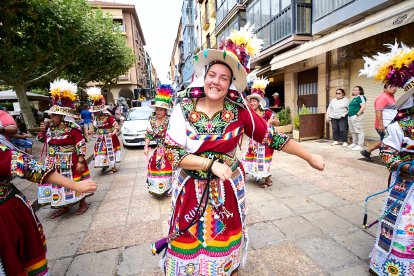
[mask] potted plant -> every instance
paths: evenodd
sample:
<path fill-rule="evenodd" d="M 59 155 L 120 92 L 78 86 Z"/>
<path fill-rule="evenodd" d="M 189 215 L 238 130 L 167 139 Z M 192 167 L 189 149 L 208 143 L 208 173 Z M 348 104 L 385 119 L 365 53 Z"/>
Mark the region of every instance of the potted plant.
<path fill-rule="evenodd" d="M 301 115 L 305 115 L 312 114 L 309 108 L 307 108 L 303 103 L 302 107 L 296 116 L 294 117 L 293 122 L 294 126 L 293 133 L 293 137 L 295 140 L 299 140 L 300 136 L 300 117 Z"/>
<path fill-rule="evenodd" d="M 285 107 L 287 108 L 283 108 L 277 115 L 280 125 L 277 127 L 275 128 L 279 131 L 285 133 L 291 133 L 293 128 L 292 123 L 291 116 L 291 112 L 289 107 Z"/>

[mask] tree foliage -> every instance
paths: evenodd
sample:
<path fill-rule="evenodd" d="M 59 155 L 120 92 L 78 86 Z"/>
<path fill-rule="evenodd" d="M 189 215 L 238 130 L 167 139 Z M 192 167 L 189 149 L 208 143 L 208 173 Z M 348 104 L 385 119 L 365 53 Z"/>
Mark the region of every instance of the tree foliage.
<path fill-rule="evenodd" d="M 125 37 L 118 32 L 111 18 L 100 11 L 93 11 L 85 0 L 1 0 L 0 5 L 0 84 L 12 85 L 17 93 L 24 117 L 30 128 L 34 127 L 34 120 L 31 116 L 30 108 L 25 94 L 26 88 L 37 84 L 51 81 L 57 77 L 68 77 L 70 81 L 83 84 L 89 81 L 110 82 L 118 76 L 124 74 L 133 65 L 134 57 L 132 50 L 126 46 Z"/>

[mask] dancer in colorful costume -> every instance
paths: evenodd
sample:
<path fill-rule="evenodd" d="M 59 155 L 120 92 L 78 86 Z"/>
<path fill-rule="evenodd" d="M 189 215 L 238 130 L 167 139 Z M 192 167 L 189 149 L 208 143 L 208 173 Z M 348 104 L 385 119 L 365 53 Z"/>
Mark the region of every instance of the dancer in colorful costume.
<path fill-rule="evenodd" d="M 48 166 L 42 165 L 25 153 L 21 152 L 10 143 L 6 139 L 3 135 L 12 135 L 18 132 L 16 125 L 9 124 L 5 123 L 5 119 L 3 116 L 0 121 L 0 231 L 0 275 L 30 275 L 39 276 L 48 275 L 48 271 L 46 255 L 46 244 L 42 226 L 31 207 L 29 202 L 26 201 L 23 194 L 13 186 L 11 182 L 12 178 L 17 177 L 37 183 L 49 182 L 57 184 L 71 190 L 75 190 L 80 193 L 94 192 L 97 187 L 95 182 L 91 180 L 76 182 L 62 176 Z M 14 121 L 10 116 L 6 121 Z"/>
<path fill-rule="evenodd" d="M 380 150 L 380 155 L 391 173 L 391 178 L 388 196 L 378 222 L 378 233 L 371 256 L 370 269 L 371 273 L 377 275 L 414 275 L 414 184 L 414 157 L 413 153 L 414 143 L 414 103 L 413 99 L 414 87 L 414 49 L 401 44 L 400 48 L 397 43 L 393 45 L 387 45 L 391 51 L 387 53 L 380 53 L 372 58 L 364 58 L 366 62 L 361 74 L 381 80 L 386 85 L 403 88 L 405 92 L 398 100 L 396 104 L 397 108 L 396 116 L 393 122 L 388 125 Z"/>
<path fill-rule="evenodd" d="M 90 102 L 91 102 L 90 111 L 94 113 L 94 123 L 95 131 L 97 134 L 97 139 L 94 148 L 94 164 L 95 168 L 102 168 L 102 172 L 110 168 L 108 174 L 112 174 L 117 172 L 115 165 L 121 162 L 121 146 L 117 134 L 119 131 L 119 126 L 115 119 L 107 109 L 103 95 L 101 93 L 101 89 L 96 87 L 87 88 L 87 92 Z"/>
<path fill-rule="evenodd" d="M 45 124 L 41 124 L 41 131 L 36 139 L 47 144 L 48 148 L 48 153 L 45 164 L 51 169 L 55 169 L 62 175 L 75 181 L 85 180 L 90 178 L 89 170 L 85 159 L 86 149 L 86 144 L 82 129 L 74 122 L 74 117 L 78 117 L 74 108 L 74 102 L 77 98 L 77 85 L 62 79 L 59 79 L 50 84 L 50 92 L 53 106 L 46 112 L 50 115 L 51 125 L 47 128 Z M 56 218 L 69 211 L 69 206 L 79 203 L 79 210 L 75 213 L 78 215 L 83 214 L 89 208 L 85 200 L 85 196 L 90 196 L 60 186 L 53 183 L 49 184 L 39 184 L 38 199 L 39 204 L 51 204 L 51 208 L 60 209 L 52 214 L 51 218 Z"/>
<path fill-rule="evenodd" d="M 173 89 L 171 85 L 162 85 L 157 88 L 157 93 L 155 99 L 155 104 L 150 106 L 156 111 L 149 119 L 146 133 L 146 137 L 144 151 L 144 153 L 147 157 L 149 153 L 149 144 L 151 140 L 157 140 L 157 146 L 148 163 L 147 187 L 150 193 L 157 195 L 161 195 L 170 190 L 172 182 L 172 167 L 165 154 L 164 140 L 167 127 L 169 123 L 169 114 L 171 111 L 171 106 L 173 95 Z"/>
<path fill-rule="evenodd" d="M 271 169 L 272 158 L 274 150 L 271 148 L 256 142 L 250 137 L 247 142 L 246 152 L 242 160 L 244 169 L 247 174 L 250 174 L 259 182 L 261 178 L 265 178 L 265 182 L 260 187 L 264 188 L 272 186 Z M 280 125 L 278 121 L 275 117 L 273 112 L 269 109 L 265 108 L 266 104 L 264 97 L 265 88 L 269 83 L 268 79 L 258 78 L 253 83 L 251 90 L 251 94 L 247 96 L 251 107 L 256 113 L 270 124 L 276 126 Z"/>
<path fill-rule="evenodd" d="M 181 96 L 186 98 L 174 107 L 165 139 L 167 156 L 174 168 L 179 170 L 178 176 L 173 185 L 172 198 L 173 211 L 170 222 L 169 236 L 153 244 L 153 252 L 160 253 L 166 248 L 166 255 L 163 261 L 166 275 L 234 275 L 242 262 L 242 248 L 247 249 L 247 236 L 245 220 L 246 214 L 245 177 L 242 165 L 236 157 L 235 151 L 239 140 L 244 133 L 261 144 L 296 155 L 306 160 L 312 166 L 320 170 L 324 169 L 323 158 L 312 155 L 284 134 L 278 132 L 256 113 L 246 107 L 240 95 L 247 85 L 246 79 L 250 56 L 259 50 L 260 43 L 253 35 L 247 26 L 239 32 L 234 32 L 220 50 L 208 49 L 202 51 L 194 57 L 194 67 L 197 78 Z"/>

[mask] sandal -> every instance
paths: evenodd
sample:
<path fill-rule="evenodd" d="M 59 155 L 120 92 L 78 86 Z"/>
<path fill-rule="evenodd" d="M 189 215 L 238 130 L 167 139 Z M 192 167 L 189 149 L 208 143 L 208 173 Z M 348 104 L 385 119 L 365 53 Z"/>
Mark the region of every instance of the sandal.
<path fill-rule="evenodd" d="M 265 181 L 264 185 L 266 185 L 268 187 L 272 186 L 273 182 L 271 178 L 269 177 L 270 178 L 266 178 Z"/>
<path fill-rule="evenodd" d="M 119 170 L 115 169 L 110 170 L 107 174 L 108 175 L 110 175 L 115 173 Z"/>

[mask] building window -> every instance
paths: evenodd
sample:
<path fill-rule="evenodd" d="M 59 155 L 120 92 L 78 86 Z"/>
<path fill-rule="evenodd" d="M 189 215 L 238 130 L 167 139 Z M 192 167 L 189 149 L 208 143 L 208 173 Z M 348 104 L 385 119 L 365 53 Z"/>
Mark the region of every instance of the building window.
<path fill-rule="evenodd" d="M 329 1 L 323 0 L 314 0 L 313 2 L 314 8 L 314 12 L 313 10 L 314 16 L 314 21 L 315 21 L 325 16 L 342 7 L 350 3 L 356 1 L 354 0 L 333 0 Z"/>

